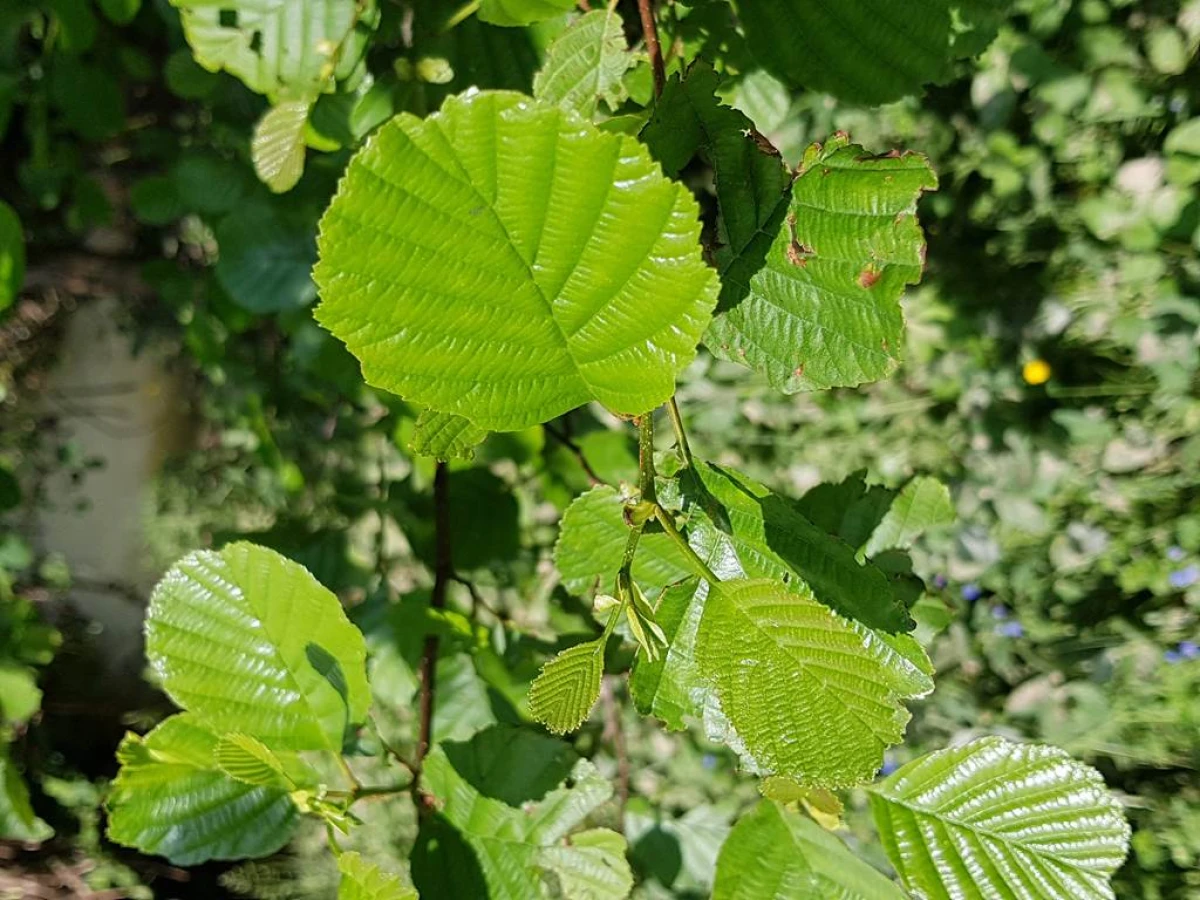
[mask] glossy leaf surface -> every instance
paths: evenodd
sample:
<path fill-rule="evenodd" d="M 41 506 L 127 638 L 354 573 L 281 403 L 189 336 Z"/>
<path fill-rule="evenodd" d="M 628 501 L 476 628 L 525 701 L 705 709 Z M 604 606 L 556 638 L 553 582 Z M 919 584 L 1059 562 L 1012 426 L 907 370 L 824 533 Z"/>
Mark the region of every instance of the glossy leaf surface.
<path fill-rule="evenodd" d="M 643 147 L 631 138 L 603 133 L 565 110 L 512 93 L 486 92 L 449 99 L 440 112 L 424 120 L 402 114 L 380 129 L 354 159 L 321 225 L 320 260 L 314 273 L 323 297 L 316 316 L 360 358 L 366 380 L 419 404 L 466 417 L 484 429 L 513 430 L 537 424 L 594 399 L 619 413 L 638 414 L 660 404 L 672 393 L 676 374 L 691 361 L 716 299 L 716 277 L 700 258 L 696 202 L 683 187 L 664 178 Z"/>
<path fill-rule="evenodd" d="M 248 784 L 235 779 L 220 769 L 214 757 L 219 737 L 195 716 L 188 713 L 172 716 L 144 737 L 128 734 L 117 753 L 122 767 L 108 794 L 108 836 L 114 841 L 151 854 L 164 856 L 177 865 L 192 865 L 211 860 L 264 857 L 278 850 L 289 840 L 298 819 L 298 810 L 284 788 Z"/>
<path fill-rule="evenodd" d="M 146 622 L 147 656 L 164 689 L 176 703 L 219 732 L 243 732 L 277 750 L 341 750 L 347 730 L 365 720 L 370 698 L 365 672 L 365 646 L 361 633 L 350 624 L 337 599 L 302 567 L 265 548 L 239 542 L 218 552 L 200 551 L 182 559 L 164 577 L 152 595 Z"/>
<path fill-rule="evenodd" d="M 1089 900 L 1115 897 L 1108 880 L 1126 859 L 1131 832 L 1117 800 L 1107 790 L 1099 773 L 1054 747 L 1017 744 L 991 737 L 958 747 L 929 754 L 905 765 L 871 790 L 871 809 L 890 859 L 914 897 L 931 900 Z"/>

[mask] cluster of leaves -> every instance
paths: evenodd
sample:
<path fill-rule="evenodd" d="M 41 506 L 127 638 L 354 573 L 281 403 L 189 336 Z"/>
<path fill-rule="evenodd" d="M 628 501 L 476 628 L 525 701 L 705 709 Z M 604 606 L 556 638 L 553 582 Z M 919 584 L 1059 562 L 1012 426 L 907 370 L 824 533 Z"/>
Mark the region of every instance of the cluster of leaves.
<path fill-rule="evenodd" d="M 638 711 L 713 742 L 762 780 L 763 802 L 741 818 L 721 850 L 712 887 L 716 897 L 904 896 L 798 811 L 830 805 L 824 793 L 869 782 L 905 731 L 908 702 L 932 691 L 932 667 L 920 642 L 946 620 L 943 605 L 927 596 L 907 552 L 926 530 L 951 518 L 947 490 L 933 479 L 893 477 L 895 492 L 848 477 L 793 500 L 736 468 L 693 459 L 672 394 L 698 345 L 787 394 L 874 382 L 897 368 L 906 340 L 899 296 L 920 276 L 925 254 L 916 205 L 937 182 L 922 155 L 870 152 L 829 128 L 793 145 L 766 124 L 797 87 L 817 120 L 826 92 L 850 102 L 882 103 L 954 74 L 954 60 L 985 48 L 1006 4 L 930 2 L 901 14 L 888 2 L 826 3 L 749 0 L 719 2 L 673 3 L 659 10 L 669 76 L 653 100 L 654 64 L 630 48 L 618 7 L 564 16 L 573 4 L 543 0 L 484 0 L 454 12 L 437 3 L 320 2 L 216 5 L 178 0 L 181 47 L 163 62 L 169 89 L 201 110 L 175 140 L 145 154 L 157 171 L 133 184 L 129 209 L 147 229 L 164 229 L 172 259 L 146 268 L 223 407 L 226 460 L 255 459 L 264 480 L 241 474 L 231 488 L 277 516 L 258 540 L 308 564 L 331 588 L 373 596 L 355 614 L 368 640 L 347 623 L 334 596 L 284 557 L 244 544 L 188 557 L 165 578 L 150 607 L 148 655 L 165 690 L 186 711 L 124 744 L 110 802 L 112 838 L 184 863 L 265 855 L 284 846 L 302 816 L 325 824 L 337 849 L 371 795 L 393 792 L 424 810 L 410 848 L 412 880 L 423 896 L 626 897 L 635 883 L 622 836 L 593 824 L 613 790 L 592 764 L 529 726 L 532 718 L 563 734 L 586 722 L 608 672 L 630 671 L 629 692 Z M 871 805 L 887 855 L 915 896 L 1103 896 L 1125 853 L 1125 821 L 1093 771 L 1052 750 L 986 740 L 920 758 L 871 788 Z M 343 897 L 411 897 L 404 875 L 381 875 L 348 848 L 338 856 Z M 432 750 L 425 757 L 411 712 L 431 634 L 440 652 Z M 393 603 L 391 574 L 402 556 L 434 583 Z M 652 410 L 668 401 L 679 454 L 654 455 Z M 35 38 L 55 34 L 83 4 L 58 4 L 32 27 Z M 60 205 L 80 166 L 41 160 L 62 177 L 38 204 Z M 367 382 L 404 400 L 363 388 L 354 361 L 304 310 L 320 292 L 316 319 L 357 357 Z M 346 548 L 363 521 L 377 522 L 366 562 Z M 563 589 L 544 577 L 556 509 L 566 510 L 552 556 Z M 69 46 L 73 65 L 111 66 L 81 39 Z M 587 403 L 589 432 L 574 439 L 569 412 Z M 641 453 L 613 426 L 638 416 Z M 443 608 L 451 582 L 465 588 L 464 609 Z M 359 770 L 389 773 L 383 787 L 362 787 Z M 479 580 L 503 603 L 498 614 L 479 593 Z M 688 418 L 706 425 L 709 403 L 696 403 Z M 209 461 L 216 483 L 236 467 Z"/>

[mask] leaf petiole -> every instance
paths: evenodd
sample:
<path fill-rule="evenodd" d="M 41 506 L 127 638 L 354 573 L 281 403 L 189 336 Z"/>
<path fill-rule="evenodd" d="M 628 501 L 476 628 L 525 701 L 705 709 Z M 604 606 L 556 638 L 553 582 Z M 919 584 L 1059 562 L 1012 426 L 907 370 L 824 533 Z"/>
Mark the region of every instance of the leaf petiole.
<path fill-rule="evenodd" d="M 699 575 L 712 584 L 720 582 L 720 580 L 704 561 L 693 549 L 677 528 L 670 513 L 660 505 L 655 506 L 655 517 L 667 535 L 683 552 Z"/>

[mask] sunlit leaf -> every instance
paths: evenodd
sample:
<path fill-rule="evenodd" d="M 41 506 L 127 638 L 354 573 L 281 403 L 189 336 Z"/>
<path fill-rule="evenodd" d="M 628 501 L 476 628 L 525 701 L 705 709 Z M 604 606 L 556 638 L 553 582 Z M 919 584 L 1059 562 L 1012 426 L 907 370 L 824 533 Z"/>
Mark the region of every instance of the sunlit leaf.
<path fill-rule="evenodd" d="M 6 203 L 0 200 L 0 313 L 12 304 L 17 297 L 24 279 L 25 259 L 25 247 L 22 227 L 16 212 Z"/>
<path fill-rule="evenodd" d="M 285 3 L 256 0 L 170 0 L 179 11 L 185 34 L 198 62 L 209 71 L 225 70 L 243 81 L 250 88 L 275 100 L 311 100 L 355 68 L 366 48 L 367 40 L 379 18 L 375 0 L 289 0 Z"/>
<path fill-rule="evenodd" d="M 239 542 L 218 552 L 202 551 L 191 554 L 172 567 L 152 594 L 146 622 L 147 656 L 165 691 L 179 704 L 215 730 L 248 733 L 275 750 L 341 750 L 346 731 L 365 720 L 370 697 L 365 672 L 365 647 L 361 633 L 349 623 L 336 597 L 317 582 L 304 568 L 267 549 Z"/>
<path fill-rule="evenodd" d="M 337 900 L 419 900 L 416 890 L 406 884 L 397 876 L 382 872 L 379 867 L 366 861 L 356 852 L 343 852 L 338 860 L 338 866 L 341 873 L 341 878 Z"/>
<path fill-rule="evenodd" d="M 192 865 L 215 859 L 235 859 L 267 856 L 281 848 L 289 840 L 298 819 L 298 810 L 284 788 L 248 784 L 233 778 L 220 769 L 214 757 L 219 737 L 190 712 L 170 717 L 145 737 L 127 734 L 117 754 L 122 766 L 107 799 L 109 839 L 146 853 L 164 856 L 177 865 Z"/>
<path fill-rule="evenodd" d="M 886 851 L 908 889 L 921 900 L 1091 900 L 1115 897 L 1109 881 L 1128 853 L 1130 830 L 1117 799 L 1107 791 L 1099 773 L 1054 747 L 1016 744 L 991 736 L 956 748 L 931 753 L 906 765 L 870 790 L 871 808 Z"/>
<path fill-rule="evenodd" d="M 360 358 L 366 380 L 414 402 L 457 415 L 491 430 L 515 430 L 545 421 L 593 399 L 627 415 L 648 411 L 672 394 L 676 374 L 690 362 L 716 297 L 716 277 L 700 258 L 696 202 L 682 186 L 666 179 L 636 140 L 603 133 L 567 111 L 512 93 L 485 92 L 448 99 L 440 112 L 422 121 L 404 113 L 379 129 L 353 160 L 321 224 L 320 260 L 314 273 L 323 297 L 316 316 Z"/>
<path fill-rule="evenodd" d="M 600 694 L 604 663 L 605 637 L 568 648 L 546 662 L 530 690 L 529 703 L 531 714 L 551 731 L 560 734 L 576 730 L 586 719 Z"/>
<path fill-rule="evenodd" d="M 463 417 L 431 410 L 423 410 L 418 417 L 410 448 L 419 455 L 435 457 L 440 460 L 469 459 L 473 457 L 475 447 L 486 438 L 487 432 Z"/>
<path fill-rule="evenodd" d="M 786 585 L 770 580 L 724 581 L 710 587 L 697 637 L 697 665 L 716 687 L 722 710 L 742 742 L 741 750 L 763 772 L 789 776 L 808 786 L 835 788 L 851 786 L 869 779 L 881 767 L 886 747 L 900 742 L 910 715 L 901 702 L 930 693 L 933 682 L 875 633 L 830 611 L 801 584 Z"/>
<path fill-rule="evenodd" d="M 910 481 L 894 499 L 886 514 L 862 549 L 862 556 L 871 557 L 884 550 L 910 548 L 915 539 L 932 527 L 954 522 L 954 507 L 947 487 L 935 478 L 920 476 Z"/>
<path fill-rule="evenodd" d="M 311 106 L 308 101 L 283 102 L 270 109 L 256 125 L 251 144 L 251 157 L 256 172 L 261 180 L 277 193 L 287 192 L 298 182 L 304 171 L 305 153 L 304 133 Z"/>
<path fill-rule="evenodd" d="M 53 830 L 35 814 L 32 808 L 27 787 L 9 754 L 6 746 L 0 745 L 0 840 L 40 842 L 52 836 Z"/>

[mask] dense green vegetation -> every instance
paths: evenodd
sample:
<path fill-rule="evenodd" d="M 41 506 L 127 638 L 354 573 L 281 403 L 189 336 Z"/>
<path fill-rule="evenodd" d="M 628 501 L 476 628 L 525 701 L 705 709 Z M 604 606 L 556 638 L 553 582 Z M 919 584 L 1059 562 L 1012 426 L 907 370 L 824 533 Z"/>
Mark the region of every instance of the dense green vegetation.
<path fill-rule="evenodd" d="M 0 837 L 19 874 L 0 878 L 0 897 L 55 883 L 64 865 L 103 896 L 366 897 L 1127 897 L 1185 900 L 1200 891 L 1200 626 L 1200 193 L 1200 2 L 1110 0 L 854 0 L 679 0 L 660 2 L 306 0 L 276 5 L 236 0 L 17 0 L 0 9 L 0 738 Z M 106 690 L 87 609 L 50 616 L 83 583 L 31 527 L 55 474 L 85 486 L 105 469 L 49 420 L 40 404 L 63 321 L 95 295 L 115 296 L 136 348 L 168 348 L 186 407 L 146 516 L 146 567 L 165 576 L 148 602 L 145 676 L 167 696 Z M 86 742 L 56 709 L 101 697 L 111 712 Z"/>

